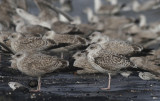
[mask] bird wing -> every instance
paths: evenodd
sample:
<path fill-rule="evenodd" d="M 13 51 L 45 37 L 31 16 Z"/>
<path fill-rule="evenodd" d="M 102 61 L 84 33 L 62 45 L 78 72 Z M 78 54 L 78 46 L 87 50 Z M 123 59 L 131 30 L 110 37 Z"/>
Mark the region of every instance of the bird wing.
<path fill-rule="evenodd" d="M 21 39 L 21 43 L 24 44 L 34 43 L 43 39 L 39 37 L 26 37 Z"/>
<path fill-rule="evenodd" d="M 30 63 L 27 64 L 30 65 L 31 68 L 35 68 L 41 71 L 50 72 L 52 72 L 57 69 L 64 66 L 63 61 L 65 60 L 62 60 L 56 57 L 45 55 L 39 55 L 37 56 L 33 58 L 32 58 Z"/>
<path fill-rule="evenodd" d="M 101 54 L 97 57 L 93 59 L 95 59 L 95 63 L 101 67 L 108 70 L 114 70 L 121 69 L 127 67 L 131 66 L 130 65 L 130 62 L 126 57 L 122 55 L 108 54 L 102 53 L 104 54 Z"/>

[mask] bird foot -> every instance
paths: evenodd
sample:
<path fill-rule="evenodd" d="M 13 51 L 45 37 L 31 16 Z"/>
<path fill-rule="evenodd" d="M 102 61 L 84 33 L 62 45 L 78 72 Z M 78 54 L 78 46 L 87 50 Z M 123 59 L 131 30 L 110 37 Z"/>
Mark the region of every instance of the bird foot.
<path fill-rule="evenodd" d="M 77 72 L 72 73 L 75 75 L 77 75 Z"/>
<path fill-rule="evenodd" d="M 108 88 L 101 88 L 101 90 L 110 90 L 110 87 L 106 87 Z"/>

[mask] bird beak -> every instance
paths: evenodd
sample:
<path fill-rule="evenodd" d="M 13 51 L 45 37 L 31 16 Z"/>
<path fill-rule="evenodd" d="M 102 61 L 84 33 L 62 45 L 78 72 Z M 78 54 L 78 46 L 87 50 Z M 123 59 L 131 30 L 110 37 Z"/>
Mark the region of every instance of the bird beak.
<path fill-rule="evenodd" d="M 80 52 L 88 54 L 89 52 L 86 50 L 84 50 Z"/>
<path fill-rule="evenodd" d="M 2 41 L 5 42 L 9 40 L 8 38 L 7 38 Z"/>

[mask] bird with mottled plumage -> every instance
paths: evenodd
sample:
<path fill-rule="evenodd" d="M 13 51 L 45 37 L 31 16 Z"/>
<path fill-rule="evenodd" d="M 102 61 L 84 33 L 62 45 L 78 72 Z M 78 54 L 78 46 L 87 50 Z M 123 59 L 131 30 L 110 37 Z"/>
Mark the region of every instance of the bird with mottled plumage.
<path fill-rule="evenodd" d="M 121 69 L 129 67 L 136 67 L 136 65 L 131 62 L 129 58 L 130 57 L 127 57 L 123 55 L 115 54 L 106 50 L 102 49 L 102 47 L 98 44 L 92 44 L 85 50 L 88 52 L 87 57 L 88 62 L 92 65 L 92 67 L 99 71 L 100 72 L 104 73 L 108 73 L 109 77 L 108 86 L 107 88 L 101 88 L 104 90 L 110 89 L 110 82 L 111 78 L 110 76 L 111 74 L 115 74 L 119 72 Z"/>
<path fill-rule="evenodd" d="M 21 18 L 17 16 L 13 16 L 13 21 L 16 26 L 16 32 L 25 33 L 27 33 L 24 35 L 29 36 L 35 36 L 40 37 L 38 36 L 43 36 L 44 34 L 45 33 L 51 29 L 48 29 L 48 28 L 38 25 L 33 25 L 27 24 L 27 22 Z"/>
<path fill-rule="evenodd" d="M 94 73 L 99 73 L 99 71 L 98 71 L 92 67 L 88 61 L 87 60 L 87 54 L 84 52 L 79 51 L 77 52 L 72 56 L 75 60 L 73 64 L 73 66 L 78 67 L 83 69 L 84 70 L 79 70 L 78 69 L 77 74 L 81 74 Z"/>
<path fill-rule="evenodd" d="M 98 38 L 94 37 L 96 38 L 91 39 L 91 42 L 97 43 L 97 44 L 101 45 L 102 48 L 108 51 L 112 52 L 116 54 L 120 54 L 127 55 L 135 53 L 140 52 L 143 50 L 143 47 L 139 45 L 130 43 L 126 41 L 116 40 L 109 40 L 108 37 L 107 39 L 105 35 L 98 35 L 102 37 L 96 37 Z"/>
<path fill-rule="evenodd" d="M 30 76 L 34 77 L 38 77 L 38 86 L 36 91 L 40 91 L 41 85 L 40 79 L 41 77 L 42 76 L 47 73 L 50 73 L 58 69 L 60 69 L 68 66 L 69 65 L 68 61 L 61 59 L 58 58 L 54 56 L 47 55 L 40 53 L 33 53 L 35 52 L 31 53 L 27 52 L 22 51 L 24 52 L 19 52 L 14 55 L 13 58 L 14 59 L 16 60 L 17 64 L 17 69 L 23 73 Z"/>
<path fill-rule="evenodd" d="M 12 50 L 16 52 L 21 51 L 29 51 L 42 50 L 55 45 L 55 43 L 51 41 L 43 39 L 40 37 L 26 37 L 24 36 L 20 33 L 12 33 L 12 34 L 9 38 L 9 39 L 11 42 L 11 46 Z"/>
<path fill-rule="evenodd" d="M 88 43 L 86 39 L 77 35 L 62 34 L 57 34 L 53 31 L 48 31 L 48 33 L 47 31 L 43 37 L 43 39 L 48 39 L 52 40 L 56 43 L 59 44 L 60 43 L 64 43 L 72 45 L 79 44 L 87 45 Z"/>
<path fill-rule="evenodd" d="M 79 30 L 79 29 L 76 25 L 64 22 L 60 21 L 56 21 L 58 22 L 54 22 L 51 27 L 51 29 L 55 31 L 56 33 L 60 34 L 64 34 L 74 32 L 78 32 Z"/>

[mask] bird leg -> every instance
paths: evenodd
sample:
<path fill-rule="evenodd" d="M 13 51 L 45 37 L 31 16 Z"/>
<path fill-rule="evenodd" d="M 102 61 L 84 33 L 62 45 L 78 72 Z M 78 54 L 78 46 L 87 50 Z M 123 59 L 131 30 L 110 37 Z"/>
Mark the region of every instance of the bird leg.
<path fill-rule="evenodd" d="M 40 92 L 41 88 L 41 77 L 38 77 L 38 85 L 37 90 L 39 90 Z"/>
<path fill-rule="evenodd" d="M 29 90 L 32 92 L 40 92 L 41 88 L 41 77 L 38 77 L 38 85 L 36 90 Z"/>
<path fill-rule="evenodd" d="M 61 52 L 61 59 L 64 59 L 63 52 Z"/>
<path fill-rule="evenodd" d="M 106 88 L 100 88 L 103 90 L 109 90 L 110 89 L 111 77 L 110 73 L 108 73 L 108 87 Z"/>

